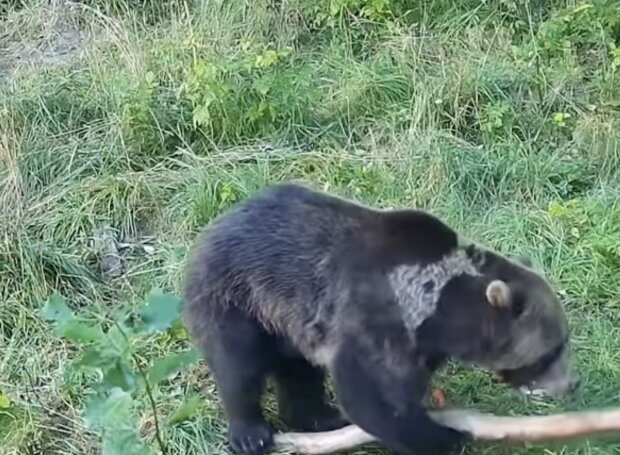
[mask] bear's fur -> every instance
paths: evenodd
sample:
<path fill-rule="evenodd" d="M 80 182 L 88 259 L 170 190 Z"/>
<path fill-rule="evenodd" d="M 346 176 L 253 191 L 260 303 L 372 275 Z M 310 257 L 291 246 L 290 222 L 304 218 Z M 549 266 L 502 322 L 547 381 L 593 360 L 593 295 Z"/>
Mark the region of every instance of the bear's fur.
<path fill-rule="evenodd" d="M 461 446 L 467 435 L 432 422 L 422 403 L 433 372 L 450 357 L 492 368 L 516 386 L 530 385 L 563 394 L 575 383 L 567 367 L 568 329 L 564 312 L 548 283 L 528 267 L 475 244 L 462 241 L 457 233 L 437 218 L 420 210 L 377 210 L 290 182 L 264 189 L 213 222 L 203 235 L 188 269 L 185 296 L 185 322 L 212 371 L 228 418 L 229 441 L 235 452 L 254 455 L 272 449 L 272 430 L 265 422 L 260 404 L 266 377 L 274 377 L 280 414 L 292 430 L 317 431 L 335 429 L 351 421 L 379 439 L 386 447 L 398 453 L 424 455 L 446 453 Z M 332 375 L 341 413 L 326 402 L 324 370 Z"/>

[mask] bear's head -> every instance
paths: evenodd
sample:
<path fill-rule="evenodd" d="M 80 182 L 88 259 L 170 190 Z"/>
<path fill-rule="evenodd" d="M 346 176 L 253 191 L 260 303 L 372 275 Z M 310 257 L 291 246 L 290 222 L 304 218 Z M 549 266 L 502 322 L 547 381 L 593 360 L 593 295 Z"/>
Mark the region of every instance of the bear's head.
<path fill-rule="evenodd" d="M 569 329 L 565 312 L 552 286 L 524 260 L 512 260 L 492 251 L 470 244 L 464 250 L 476 273 L 465 273 L 454 276 L 443 288 L 434 315 L 425 321 L 418 331 L 421 340 L 425 340 L 429 349 L 438 349 L 447 355 L 492 369 L 509 384 L 526 394 L 559 396 L 572 392 L 577 386 L 578 380 L 570 365 L 569 350 Z"/>
<path fill-rule="evenodd" d="M 495 279 L 489 282 L 485 291 L 486 299 L 492 307 L 512 313 L 512 322 L 500 324 L 508 330 L 503 337 L 503 346 L 496 349 L 495 355 L 486 360 L 487 365 L 497 371 L 504 380 L 526 394 L 555 395 L 562 395 L 572 391 L 577 386 L 578 381 L 570 366 L 569 351 L 569 332 L 566 317 L 559 300 L 549 285 L 541 276 L 532 271 L 520 280 L 507 280 Z"/>

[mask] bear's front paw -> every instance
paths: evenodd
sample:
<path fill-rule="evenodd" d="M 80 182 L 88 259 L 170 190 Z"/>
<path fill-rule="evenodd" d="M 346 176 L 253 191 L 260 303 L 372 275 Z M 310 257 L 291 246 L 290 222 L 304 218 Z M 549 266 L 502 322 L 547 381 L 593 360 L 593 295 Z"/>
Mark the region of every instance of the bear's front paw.
<path fill-rule="evenodd" d="M 261 422 L 241 422 L 231 422 L 228 433 L 228 437 L 229 443 L 233 451 L 238 454 L 249 455 L 261 455 L 267 453 L 273 446 L 273 432 L 269 426 Z"/>

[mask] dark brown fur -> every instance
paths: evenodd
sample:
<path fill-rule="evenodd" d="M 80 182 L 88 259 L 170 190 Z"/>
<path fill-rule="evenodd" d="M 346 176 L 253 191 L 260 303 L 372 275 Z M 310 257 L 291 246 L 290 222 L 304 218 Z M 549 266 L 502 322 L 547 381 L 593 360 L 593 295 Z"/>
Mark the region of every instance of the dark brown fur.
<path fill-rule="evenodd" d="M 260 398 L 267 375 L 275 376 L 280 412 L 293 429 L 318 430 L 334 429 L 347 423 L 337 410 L 326 403 L 324 392 L 324 368 L 334 377 L 339 404 L 347 418 L 378 437 L 388 447 L 402 454 L 441 454 L 461 445 L 465 435 L 432 422 L 420 403 L 433 373 L 449 355 L 488 365 L 516 378 L 541 359 L 552 364 L 557 358 L 545 359 L 549 351 L 565 349 L 567 330 L 563 314 L 546 282 L 530 269 L 473 244 L 463 245 L 454 231 L 432 215 L 416 210 L 378 211 L 298 185 L 286 184 L 269 188 L 244 202 L 213 223 L 201 237 L 198 249 L 188 268 L 186 291 L 186 323 L 215 376 L 229 422 L 229 439 L 235 452 L 259 454 L 270 449 L 273 437 L 261 413 Z M 486 287 L 492 279 L 502 279 L 514 290 L 523 290 L 519 312 L 510 304 L 505 308 L 492 308 L 485 296 Z"/>

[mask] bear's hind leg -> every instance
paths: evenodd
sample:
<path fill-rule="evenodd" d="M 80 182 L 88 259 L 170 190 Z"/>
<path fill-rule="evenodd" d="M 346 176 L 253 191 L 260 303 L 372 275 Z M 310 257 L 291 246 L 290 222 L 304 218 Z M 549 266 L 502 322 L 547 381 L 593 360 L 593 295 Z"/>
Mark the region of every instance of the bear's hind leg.
<path fill-rule="evenodd" d="M 273 431 L 265 421 L 260 404 L 266 378 L 272 364 L 275 353 L 272 340 L 262 329 L 257 322 L 234 307 L 229 307 L 222 311 L 208 336 L 204 338 L 204 346 L 200 346 L 206 354 L 207 361 L 216 381 L 217 388 L 224 407 L 228 422 L 228 440 L 234 452 L 246 455 L 257 455 L 267 453 L 273 446 Z"/>
<path fill-rule="evenodd" d="M 274 367 L 274 375 L 279 412 L 281 417 L 290 429 L 298 431 L 328 431 L 343 427 L 349 423 L 341 414 L 338 409 L 328 404 L 325 387 L 325 374 L 321 369 L 314 366 L 301 357 L 293 357 L 284 355 L 279 358 Z"/>

